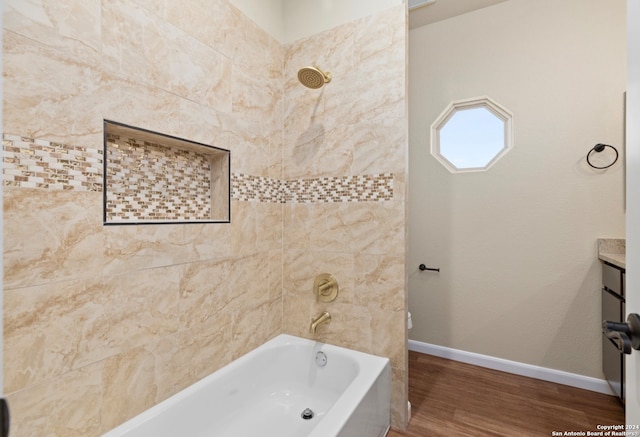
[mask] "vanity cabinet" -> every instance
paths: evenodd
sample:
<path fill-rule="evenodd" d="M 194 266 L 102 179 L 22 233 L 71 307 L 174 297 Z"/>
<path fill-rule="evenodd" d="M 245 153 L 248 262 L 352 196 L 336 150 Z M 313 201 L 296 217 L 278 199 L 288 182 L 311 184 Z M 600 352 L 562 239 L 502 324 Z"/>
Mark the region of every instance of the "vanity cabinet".
<path fill-rule="evenodd" d="M 602 262 L 602 320 L 625 323 L 625 269 L 607 262 Z M 624 385 L 625 368 L 624 361 L 624 355 L 618 349 L 614 343 L 603 334 L 602 339 L 603 371 L 606 379 L 617 397 L 624 403 L 625 394 Z"/>

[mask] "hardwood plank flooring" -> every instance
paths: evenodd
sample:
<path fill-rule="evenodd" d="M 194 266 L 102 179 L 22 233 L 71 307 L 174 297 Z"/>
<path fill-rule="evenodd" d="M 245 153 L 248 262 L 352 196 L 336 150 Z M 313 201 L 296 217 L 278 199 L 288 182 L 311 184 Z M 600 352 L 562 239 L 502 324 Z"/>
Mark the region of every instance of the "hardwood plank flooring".
<path fill-rule="evenodd" d="M 488 436 L 551 436 L 553 431 L 563 433 L 567 431 L 599 431 L 597 425 L 618 425 L 624 423 L 624 409 L 615 397 L 567 386 L 511 374 L 410 351 L 409 356 L 409 399 L 412 405 L 412 418 L 406 432 L 390 430 L 387 437 Z"/>

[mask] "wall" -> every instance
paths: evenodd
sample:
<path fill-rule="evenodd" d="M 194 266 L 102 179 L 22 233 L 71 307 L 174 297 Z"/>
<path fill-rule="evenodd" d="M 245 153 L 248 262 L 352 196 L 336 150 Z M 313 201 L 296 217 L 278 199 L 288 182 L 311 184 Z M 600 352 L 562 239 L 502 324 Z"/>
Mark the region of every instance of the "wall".
<path fill-rule="evenodd" d="M 44 0 L 28 3 L 4 1 L 3 32 L 3 146 L 16 156 L 4 165 L 4 385 L 12 410 L 12 435 L 94 436 L 103 433 L 283 331 L 308 336 L 309 321 L 316 309 L 308 282 L 318 268 L 336 274 L 342 288 L 332 324 L 318 338 L 393 358 L 394 373 L 394 426 L 402 428 L 406 422 L 405 275 L 404 271 L 406 188 L 406 11 L 401 5 L 285 47 L 224 0 L 192 0 L 188 5 L 146 0 L 59 2 Z M 103 118 L 231 149 L 232 193 L 231 223 L 148 226 L 102 226 L 102 188 L 100 171 Z M 315 94 L 295 82 L 295 70 L 315 60 L 337 76 L 320 104 Z M 314 110 L 325 133 L 322 150 L 306 128 Z M 326 202 L 347 190 L 346 201 Z M 308 157 L 325 160 L 314 170 Z M 369 77 L 360 81 L 360 67 Z"/>
<path fill-rule="evenodd" d="M 409 335 L 415 340 L 599 378 L 601 374 L 600 266 L 595 255 L 597 237 L 624 237 L 623 134 L 623 95 L 625 88 L 624 2 L 604 3 L 594 0 L 541 1 L 511 0 L 481 10 L 410 31 L 410 201 L 410 281 L 409 306 L 415 326 Z M 450 101 L 480 95 L 488 95 L 514 113 L 515 144 L 513 149 L 487 172 L 452 175 L 429 154 L 429 126 Z M 598 142 L 615 145 L 622 155 L 617 165 L 605 171 L 595 171 L 586 165 L 585 154 Z M 442 268 L 439 274 L 417 272 L 419 262 Z"/>
<path fill-rule="evenodd" d="M 407 417 L 406 365 L 406 280 L 405 276 L 407 152 L 406 73 L 406 7 L 401 4 L 383 12 L 371 15 L 297 41 L 286 47 L 284 70 L 285 107 L 284 111 L 283 176 L 285 180 L 310 180 L 322 187 L 337 187 L 339 198 L 321 194 L 326 188 L 318 188 L 318 196 L 312 201 L 301 200 L 287 203 L 284 210 L 284 264 L 283 271 L 284 331 L 308 338 L 310 320 L 326 309 L 332 314 L 332 323 L 319 327 L 317 339 L 392 358 L 393 372 L 393 425 L 402 429 Z M 312 289 L 315 276 L 324 272 L 334 275 L 340 285 L 340 293 L 335 303 L 319 304 L 315 302 Z M 319 90 L 309 90 L 296 81 L 296 70 L 307 65 L 316 65 L 332 73 L 332 81 Z M 372 189 L 377 197 L 366 194 L 366 189 Z"/>
<path fill-rule="evenodd" d="M 404 4 L 404 0 L 351 0 L 347 1 L 333 0 L 228 0 L 235 6 L 258 25 L 267 31 L 280 42 L 287 44 L 356 20 L 385 11 L 391 7 Z"/>
<path fill-rule="evenodd" d="M 38 2 L 4 1 L 3 67 L 4 133 L 11 135 L 3 146 L 19 148 L 17 162 L 5 163 L 4 219 L 4 356 L 5 390 L 12 410 L 12 436 L 97 436 L 199 379 L 282 331 L 281 265 L 282 205 L 250 196 L 232 199 L 231 224 L 102 227 L 102 181 L 85 163 L 101 163 L 103 118 L 231 149 L 235 191 L 281 174 L 282 46 L 225 1 L 191 1 L 188 8 L 173 2 L 137 1 L 128 0 L 60 2 L 43 0 Z M 62 181 L 59 185 L 47 183 L 50 176 Z"/>
<path fill-rule="evenodd" d="M 312 0 L 282 0 L 284 7 L 284 42 L 290 43 L 353 21 L 358 20 L 373 14 L 383 13 L 391 7 L 405 4 L 404 0 L 324 0 L 320 1 Z"/>
<path fill-rule="evenodd" d="M 253 21 L 260 27 L 268 32 L 273 37 L 281 43 L 285 41 L 284 32 L 284 9 L 283 0 L 228 0 L 246 16 Z"/>

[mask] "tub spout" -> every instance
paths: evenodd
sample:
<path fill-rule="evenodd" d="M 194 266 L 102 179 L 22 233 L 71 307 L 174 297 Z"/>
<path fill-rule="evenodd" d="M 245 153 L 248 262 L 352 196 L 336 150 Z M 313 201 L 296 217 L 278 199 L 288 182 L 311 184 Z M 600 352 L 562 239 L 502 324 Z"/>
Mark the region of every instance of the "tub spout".
<path fill-rule="evenodd" d="M 316 332 L 317 327 L 321 324 L 325 323 L 329 323 L 331 320 L 331 315 L 326 311 L 321 314 L 321 315 L 314 319 L 312 321 L 310 325 L 310 333 L 315 334 Z"/>

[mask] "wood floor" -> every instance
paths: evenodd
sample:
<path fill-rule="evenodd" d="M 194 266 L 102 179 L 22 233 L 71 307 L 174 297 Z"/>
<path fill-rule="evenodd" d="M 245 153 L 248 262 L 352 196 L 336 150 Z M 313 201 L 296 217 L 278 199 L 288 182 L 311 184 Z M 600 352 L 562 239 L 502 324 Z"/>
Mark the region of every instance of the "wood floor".
<path fill-rule="evenodd" d="M 389 431 L 388 437 L 487 436 L 551 436 L 553 431 L 561 432 L 570 431 L 598 431 L 597 425 L 624 424 L 624 411 L 617 399 L 606 395 L 475 366 L 409 351 L 409 399 L 412 405 L 412 417 L 407 432 Z"/>

